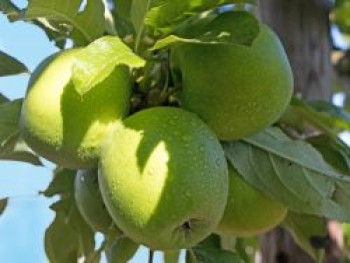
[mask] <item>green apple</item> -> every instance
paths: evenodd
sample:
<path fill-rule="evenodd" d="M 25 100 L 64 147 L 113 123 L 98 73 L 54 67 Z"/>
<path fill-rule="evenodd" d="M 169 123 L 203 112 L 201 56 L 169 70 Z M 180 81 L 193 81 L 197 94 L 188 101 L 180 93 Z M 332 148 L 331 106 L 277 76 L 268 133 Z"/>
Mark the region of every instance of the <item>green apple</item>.
<path fill-rule="evenodd" d="M 102 194 L 107 207 L 115 222 L 125 234 L 135 241 L 154 249 L 175 249 L 193 246 L 206 237 L 215 229 L 221 218 L 225 207 L 228 191 L 228 174 L 227 165 L 222 147 L 212 131 L 194 114 L 178 108 L 168 107 L 155 107 L 137 113 L 125 119 L 122 126 L 114 131 L 104 142 L 101 153 L 99 180 Z"/>
<path fill-rule="evenodd" d="M 74 189 L 75 198 L 78 209 L 84 219 L 95 231 L 99 231 L 106 234 L 113 224 L 112 219 L 107 210 L 103 201 L 99 187 L 98 182 L 98 178 L 97 169 L 90 169 L 88 170 L 79 170 L 75 178 Z"/>
<path fill-rule="evenodd" d="M 129 238 L 125 236 L 123 236 L 118 238 L 110 245 L 106 247 L 106 255 L 108 263 L 126 263 L 133 258 L 139 247 L 139 245 L 134 242 Z"/>
<path fill-rule="evenodd" d="M 129 108 L 129 99 L 131 91 L 131 77 L 127 67 L 116 67 L 113 73 L 92 90 L 82 96 L 77 93 L 71 81 L 71 71 L 73 60 L 80 49 L 73 49 L 60 52 L 44 60 L 34 72 L 29 82 L 29 87 L 23 104 L 20 124 L 23 136 L 28 145 L 37 153 L 43 157 L 63 167 L 76 169 L 97 167 L 101 141 L 117 122 L 127 115 Z"/>
<path fill-rule="evenodd" d="M 272 229 L 283 221 L 287 213 L 287 209 L 281 204 L 250 185 L 243 180 L 236 169 L 229 164 L 229 194 L 223 218 L 217 228 L 216 232 L 220 234 L 226 234 L 245 237 L 257 235 Z"/>
<path fill-rule="evenodd" d="M 174 66 L 181 72 L 183 89 L 179 95 L 182 107 L 199 115 L 216 134 L 220 140 L 235 140 L 256 133 L 270 125 L 278 119 L 289 104 L 293 88 L 293 77 L 290 65 L 284 49 L 277 36 L 265 25 L 261 24 L 259 34 L 251 46 L 247 46 L 235 44 L 230 45 L 220 44 L 215 45 L 195 44 L 183 44 L 173 49 L 172 57 Z M 232 22 L 236 16 L 235 12 L 228 12 L 220 15 L 208 24 L 206 28 L 207 32 L 220 30 L 224 32 L 235 26 Z"/>

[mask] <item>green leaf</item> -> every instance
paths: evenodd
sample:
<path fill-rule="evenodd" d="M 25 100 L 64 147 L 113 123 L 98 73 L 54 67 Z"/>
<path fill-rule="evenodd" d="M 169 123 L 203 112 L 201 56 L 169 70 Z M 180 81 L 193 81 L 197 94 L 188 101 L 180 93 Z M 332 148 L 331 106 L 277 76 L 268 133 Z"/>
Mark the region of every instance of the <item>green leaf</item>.
<path fill-rule="evenodd" d="M 144 21 L 146 17 L 147 13 L 150 8 L 152 4 L 152 0 L 133 0 L 131 6 L 131 20 L 135 30 L 137 34 L 141 34 L 140 33 L 143 29 L 144 25 Z"/>
<path fill-rule="evenodd" d="M 287 228 L 292 235 L 297 244 L 302 248 L 317 262 L 322 262 L 325 247 L 328 240 L 328 233 L 326 223 L 326 221 L 322 218 L 310 215 L 300 214 L 289 212 L 285 220 L 283 225 Z"/>
<path fill-rule="evenodd" d="M 13 101 L 8 101 L 0 104 L 0 146 L 4 144 L 8 138 L 18 132 L 18 128 L 21 109 L 22 105 L 22 99 L 18 99 Z"/>
<path fill-rule="evenodd" d="M 114 4 L 115 6 L 116 12 L 119 16 L 120 17 L 124 19 L 129 20 L 130 19 L 130 15 L 131 11 L 132 0 L 114 0 Z"/>
<path fill-rule="evenodd" d="M 0 92 L 0 104 L 4 103 L 5 102 L 9 102 L 9 99 L 2 94 Z"/>
<path fill-rule="evenodd" d="M 235 251 L 235 247 L 237 243 L 238 238 L 232 235 L 221 235 L 220 238 L 220 247 L 223 249 L 231 251 Z"/>
<path fill-rule="evenodd" d="M 56 263 L 77 262 L 78 254 L 79 254 L 76 242 L 78 238 L 78 234 L 74 230 L 71 225 L 66 222 L 64 214 L 58 214 L 53 222 L 45 232 L 45 248 L 46 254 L 51 263 Z"/>
<path fill-rule="evenodd" d="M 186 255 L 185 259 L 186 261 L 184 262 L 189 263 L 198 263 L 198 262 L 194 253 L 191 249 L 187 249 L 189 250 L 186 250 Z"/>
<path fill-rule="evenodd" d="M 344 143 L 340 143 L 339 140 L 335 140 L 325 135 L 321 135 L 308 138 L 307 141 L 321 153 L 326 162 L 327 162 L 340 172 L 346 174 L 350 174 L 350 148 Z"/>
<path fill-rule="evenodd" d="M 72 33 L 72 37 L 79 46 L 83 46 L 102 36 L 103 36 L 107 26 L 105 14 L 105 6 L 102 0 L 88 0 L 86 7 L 83 12 L 79 12 L 76 20 L 80 27 L 74 26 Z M 80 37 L 81 41 L 77 41 Z M 86 43 L 85 39 L 89 40 Z"/>
<path fill-rule="evenodd" d="M 179 261 L 180 254 L 180 250 L 166 250 L 168 251 L 164 251 L 163 258 L 163 262 L 166 263 L 178 263 Z"/>
<path fill-rule="evenodd" d="M 221 239 L 219 235 L 215 234 L 211 234 L 211 235 L 202 241 L 200 243 L 198 246 L 207 248 L 211 248 L 220 249 L 221 247 Z"/>
<path fill-rule="evenodd" d="M 42 164 L 38 157 L 34 155 L 22 139 L 21 140 L 19 129 L 19 121 L 22 103 L 22 100 L 20 99 L 12 101 L 8 101 L 4 96 L 1 96 L 1 100 L 3 101 L 0 105 L 0 160 L 7 160 L 27 162 L 36 165 L 42 165 Z"/>
<path fill-rule="evenodd" d="M 186 263 L 199 263 L 224 262 L 222 263 L 231 262 L 242 262 L 236 260 L 240 258 L 230 250 L 222 249 L 222 241 L 220 236 L 216 234 L 212 234 L 204 240 L 198 244 L 195 248 L 187 250 L 186 253 Z M 218 261 L 214 261 L 216 257 Z"/>
<path fill-rule="evenodd" d="M 0 148 L 0 160 L 16 161 L 25 162 L 29 163 L 34 165 L 41 166 L 43 165 L 38 156 L 33 153 L 20 136 L 19 133 L 14 133 L 16 134 L 11 135 L 3 144 Z"/>
<path fill-rule="evenodd" d="M 72 0 L 68 2 L 67 0 L 59 1 L 55 0 L 51 1 L 37 0 L 30 0 L 28 3 L 27 9 L 25 14 L 27 19 L 31 20 L 36 18 L 43 17 L 49 18 L 53 20 L 59 21 L 70 22 L 72 25 L 77 24 L 76 19 L 77 14 L 82 1 L 80 0 Z"/>
<path fill-rule="evenodd" d="M 31 20 L 39 18 L 45 18 L 51 21 L 56 21 L 62 23 L 66 23 L 70 26 L 73 27 L 70 32 L 70 37 L 79 45 L 83 45 L 89 43 L 94 40 L 103 35 L 106 26 L 104 14 L 105 8 L 102 0 L 91 0 L 87 1 L 87 5 L 83 11 L 78 11 L 83 1 L 79 0 L 53 0 L 49 1 L 45 0 L 30 0 L 25 15 L 26 19 Z"/>
<path fill-rule="evenodd" d="M 101 255 L 102 252 L 98 250 L 99 251 L 95 251 L 86 258 L 85 263 L 100 263 Z"/>
<path fill-rule="evenodd" d="M 299 132 L 303 133 L 312 127 L 313 128 L 323 132 L 332 137 L 336 137 L 339 130 L 349 129 L 350 126 L 347 122 L 349 117 L 348 114 L 334 106 L 328 105 L 327 110 L 325 110 L 325 103 L 319 102 L 313 107 L 300 99 L 294 97 L 292 100 L 290 105 L 286 112 L 281 118 L 279 122 L 295 129 Z M 319 107 L 319 111 L 316 110 L 317 107 Z M 321 103 L 323 104 L 321 109 Z"/>
<path fill-rule="evenodd" d="M 255 257 L 256 253 L 259 251 L 259 245 L 258 236 L 253 236 L 255 237 L 243 238 L 238 238 L 236 239 L 236 243 L 234 247 L 234 251 L 238 254 L 245 263 L 254 263 L 255 261 Z"/>
<path fill-rule="evenodd" d="M 333 126 L 339 128 L 343 130 L 350 130 L 350 114 L 340 107 L 334 105 L 326 101 L 313 101 L 315 102 L 310 102 L 310 106 L 319 113 L 327 115 L 332 121 Z"/>
<path fill-rule="evenodd" d="M 340 29 L 342 31 L 345 33 L 350 33 L 350 1 L 346 0 L 337 0 L 335 3 L 335 7 L 333 10 L 332 15 L 331 17 Z"/>
<path fill-rule="evenodd" d="M 308 138 L 308 141 L 316 147 L 322 154 L 326 161 L 344 173 L 349 174 L 350 160 L 349 162 L 350 150 L 349 146 L 342 141 L 338 136 L 339 132 L 350 128 L 350 115 L 342 109 L 324 101 L 313 102 L 309 104 L 297 98 L 293 98 L 291 104 L 279 122 L 282 127 L 287 127 L 287 131 L 293 129 L 298 133 L 302 135 L 306 134 L 315 133 L 315 130 L 322 133 L 320 136 Z"/>
<path fill-rule="evenodd" d="M 139 46 L 144 29 L 146 16 L 148 11 L 151 6 L 152 0 L 133 0 L 131 6 L 131 21 L 134 27 L 136 34 L 135 47 L 135 51 L 137 54 Z"/>
<path fill-rule="evenodd" d="M 77 171 L 64 168 L 57 167 L 54 171 L 53 179 L 52 180 L 47 188 L 43 193 L 46 197 L 53 197 L 53 196 L 58 194 L 65 195 L 71 195 L 74 191 L 74 181 L 76 173 L 76 172 Z"/>
<path fill-rule="evenodd" d="M 85 222 L 81 217 L 75 205 L 72 204 L 69 216 L 59 211 L 56 212 L 56 216 L 53 222 L 46 231 L 45 236 L 45 250 L 50 262 L 55 263 L 77 262 L 77 259 L 83 256 L 88 257 L 94 250 L 94 232 Z M 60 200 L 59 202 L 70 202 L 71 199 Z"/>
<path fill-rule="evenodd" d="M 54 172 L 54 176 L 52 181 L 48 187 L 43 193 L 48 197 L 54 196 L 56 194 L 60 196 L 60 200 L 55 203 L 50 208 L 57 213 L 53 222 L 46 231 L 45 236 L 45 250 L 50 262 L 56 263 L 77 262 L 79 257 L 90 258 L 94 251 L 95 244 L 94 239 L 94 232 L 81 216 L 76 205 L 74 195 L 74 185 L 75 171 L 67 169 L 57 168 Z"/>
<path fill-rule="evenodd" d="M 171 35 L 157 41 L 153 47 L 152 46 L 151 50 L 158 50 L 173 47 L 171 46 L 176 46 L 176 45 L 189 43 L 190 44 L 201 44 L 201 41 L 198 39 L 191 39 L 183 38 L 175 35 Z M 212 43 L 215 44 L 215 43 L 216 42 Z"/>
<path fill-rule="evenodd" d="M 133 258 L 139 247 L 140 246 L 126 236 L 121 236 L 113 241 L 110 245 L 107 246 L 106 250 L 106 254 L 108 262 L 108 263 L 127 262 Z"/>
<path fill-rule="evenodd" d="M 15 75 L 15 74 L 28 73 L 29 71 L 25 65 L 13 57 L 12 57 L 1 51 L 0 52 L 0 77 L 2 76 Z"/>
<path fill-rule="evenodd" d="M 144 20 L 145 24 L 150 26 L 157 30 L 167 29 L 167 31 L 172 31 L 168 28 L 174 28 L 182 22 L 192 16 L 202 12 L 207 11 L 225 4 L 242 3 L 255 3 L 255 1 L 246 0 L 154 0 L 149 8 L 149 9 Z"/>
<path fill-rule="evenodd" d="M 2 198 L 4 199 L 0 199 L 0 214 L 1 216 L 4 212 L 8 204 L 8 198 Z"/>
<path fill-rule="evenodd" d="M 339 173 L 324 161 L 321 155 L 314 148 L 304 141 L 292 140 L 284 134 L 277 128 L 269 128 L 263 132 L 244 139 L 240 141 L 225 143 L 224 148 L 227 157 L 232 164 L 242 175 L 246 181 L 259 189 L 271 197 L 276 199 L 284 204 L 293 211 L 301 213 L 318 215 L 341 221 L 350 221 L 350 177 Z"/>
<path fill-rule="evenodd" d="M 194 255 L 196 259 L 196 261 L 193 260 L 193 255 L 192 258 L 188 261 L 185 262 L 209 263 L 243 263 L 239 256 L 237 254 L 230 251 L 212 248 L 206 248 L 196 247 L 192 249 Z"/>
<path fill-rule="evenodd" d="M 344 238 L 344 242 L 346 247 L 349 248 L 350 246 L 350 224 L 343 224 Z"/>
<path fill-rule="evenodd" d="M 53 41 L 58 48 L 63 49 L 64 49 L 66 42 L 66 37 L 70 35 L 71 29 L 64 24 L 61 23 L 53 20 L 51 20 L 44 18 L 39 18 L 32 21 L 33 23 L 44 31 L 50 41 Z"/>
<path fill-rule="evenodd" d="M 247 12 L 229 12 L 222 14 L 213 20 L 209 18 L 207 23 L 197 23 L 186 27 L 185 32 L 179 32 L 179 35 L 171 35 L 157 41 L 151 50 L 163 49 L 182 44 L 203 44 L 207 45 L 210 44 L 215 45 L 219 44 L 232 45 L 251 45 L 253 41 L 259 33 L 259 23 L 255 17 Z M 227 22 L 226 16 L 230 16 L 230 24 L 220 22 L 225 19 Z M 212 30 L 213 27 L 217 30 Z"/>
<path fill-rule="evenodd" d="M 13 4 L 11 0 L 0 0 L 0 12 L 4 13 L 7 17 L 10 22 L 18 21 L 18 20 L 22 19 L 22 11 L 14 4 Z"/>
<path fill-rule="evenodd" d="M 117 33 L 118 36 L 124 39 L 125 37 L 130 44 L 133 43 L 134 39 L 134 36 L 133 36 L 135 33 L 134 28 L 130 20 L 126 20 L 121 17 L 114 11 L 113 13 L 113 17 Z"/>
<path fill-rule="evenodd" d="M 132 68 L 137 67 L 141 67 L 146 63 L 143 59 L 134 54 L 130 48 L 123 43 L 119 37 L 113 36 L 105 36 L 93 42 L 87 47 L 79 52 L 73 66 L 73 82 L 78 93 L 82 95 L 87 92 L 101 82 L 112 73 L 116 66 L 121 65 L 125 65 Z"/>
<path fill-rule="evenodd" d="M 343 6 L 345 4 L 349 3 L 350 1 L 350 0 L 334 0 L 336 1 L 332 1 L 334 2 L 334 6 L 335 8 Z"/>
<path fill-rule="evenodd" d="M 78 245 L 79 253 L 84 256 L 87 257 L 94 253 L 95 243 L 94 236 L 95 234 L 93 230 L 86 222 L 82 217 L 78 210 L 78 209 L 75 203 L 71 210 L 68 219 L 68 223 L 70 223 L 75 231 L 78 233 Z"/>

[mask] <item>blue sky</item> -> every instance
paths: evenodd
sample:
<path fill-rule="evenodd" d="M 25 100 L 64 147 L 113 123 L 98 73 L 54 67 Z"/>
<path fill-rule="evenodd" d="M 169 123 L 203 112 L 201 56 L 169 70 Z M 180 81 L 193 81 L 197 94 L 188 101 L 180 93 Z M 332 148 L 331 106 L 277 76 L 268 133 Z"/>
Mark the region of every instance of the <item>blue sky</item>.
<path fill-rule="evenodd" d="M 52 164 L 47 167 L 39 167 L 17 162 L 8 162 L 2 161 L 0 172 L 0 197 L 11 197 L 9 203 L 8 207 L 3 216 L 0 217 L 0 257 L 3 262 L 13 263 L 28 262 L 47 262 L 44 252 L 43 241 L 43 235 L 46 228 L 52 220 L 54 215 L 48 208 L 50 201 L 38 195 L 37 192 L 44 189 L 51 179 L 51 172 Z M 8 23 L 6 17 L 0 14 L 0 49 L 13 56 L 18 58 L 32 70 L 46 56 L 52 53 L 56 50 L 47 40 L 46 42 L 44 33 L 34 28 L 34 26 L 20 22 L 13 24 Z M 29 75 L 20 75 L 22 76 L 0 78 L 0 92 L 12 99 L 16 98 L 23 97 Z"/>

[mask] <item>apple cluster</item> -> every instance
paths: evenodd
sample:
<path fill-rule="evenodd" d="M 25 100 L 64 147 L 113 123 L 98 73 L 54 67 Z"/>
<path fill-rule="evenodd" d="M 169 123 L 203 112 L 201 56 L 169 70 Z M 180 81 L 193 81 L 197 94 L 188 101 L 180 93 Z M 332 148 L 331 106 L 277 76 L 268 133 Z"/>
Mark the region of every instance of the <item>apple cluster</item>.
<path fill-rule="evenodd" d="M 220 141 L 231 141 L 259 132 L 275 122 L 287 107 L 292 93 L 293 81 L 291 69 L 285 52 L 278 38 L 266 25 L 260 24 L 259 34 L 251 46 L 234 44 L 226 45 L 183 44 L 170 49 L 171 64 L 182 74 L 182 88 L 178 94 L 180 107 L 164 106 L 152 107 L 130 114 L 130 103 L 134 83 L 130 68 L 118 65 L 109 76 L 83 96 L 77 93 L 73 84 L 71 68 L 80 49 L 65 50 L 53 55 L 42 62 L 31 77 L 28 90 L 23 105 L 20 124 L 23 137 L 34 152 L 62 167 L 79 170 L 75 179 L 75 197 L 81 214 L 94 230 L 106 233 L 113 224 L 129 238 L 127 242 L 133 251 L 139 243 L 155 250 L 179 249 L 193 247 L 212 233 L 246 236 L 256 235 L 268 230 L 280 223 L 286 214 L 286 208 L 246 183 L 231 164 L 227 163 Z M 232 26 L 230 22 L 235 13 L 229 12 L 219 15 L 207 26 L 214 30 Z"/>

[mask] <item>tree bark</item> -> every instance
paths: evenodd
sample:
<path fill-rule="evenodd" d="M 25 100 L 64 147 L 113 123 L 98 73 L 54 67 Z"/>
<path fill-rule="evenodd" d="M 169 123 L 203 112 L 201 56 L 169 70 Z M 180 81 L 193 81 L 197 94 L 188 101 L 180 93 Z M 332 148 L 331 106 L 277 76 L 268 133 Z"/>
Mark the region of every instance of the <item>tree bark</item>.
<path fill-rule="evenodd" d="M 266 234 L 265 234 L 260 237 L 260 250 L 261 252 L 260 263 L 314 263 L 313 259 L 307 254 L 297 245 L 295 243 L 291 235 L 285 230 L 281 228 L 278 228 Z"/>
<path fill-rule="evenodd" d="M 285 47 L 293 69 L 295 81 L 295 93 L 302 96 L 306 100 L 331 100 L 332 86 L 333 67 L 331 63 L 331 55 L 332 47 L 329 26 L 329 16 L 330 6 L 329 1 L 323 0 L 259 0 L 259 15 L 262 21 L 269 25 L 277 34 L 281 39 Z M 285 230 L 279 228 L 260 237 L 261 257 L 261 263 L 304 263 L 315 262 L 303 250 L 296 245 L 289 233 Z M 329 241 L 325 247 L 326 253 L 326 257 L 325 262 L 331 263 L 340 262 L 341 253 L 340 244 L 336 242 L 341 234 L 341 226 L 335 222 L 328 222 L 329 236 Z"/>
<path fill-rule="evenodd" d="M 259 5 L 259 13 L 261 20 L 273 28 L 282 40 L 288 54 L 293 70 L 295 77 L 295 93 L 301 94 L 303 98 L 309 100 L 330 99 L 331 92 L 332 70 L 331 60 L 330 56 L 332 48 L 330 37 L 329 24 L 329 3 L 325 0 L 291 0 L 287 1 L 279 0 L 260 0 Z"/>

